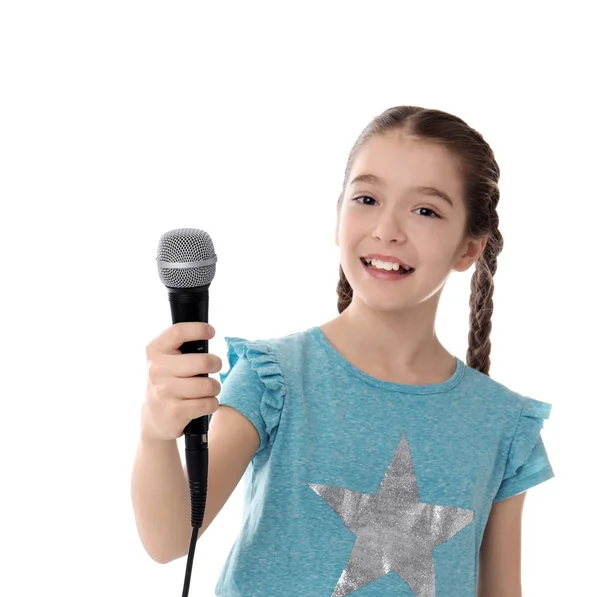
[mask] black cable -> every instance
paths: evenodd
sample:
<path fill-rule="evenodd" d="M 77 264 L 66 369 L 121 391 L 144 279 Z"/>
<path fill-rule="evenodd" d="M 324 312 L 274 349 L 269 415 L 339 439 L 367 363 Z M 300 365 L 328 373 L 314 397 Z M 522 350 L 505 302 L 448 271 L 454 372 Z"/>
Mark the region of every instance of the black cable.
<path fill-rule="evenodd" d="M 203 523 L 207 497 L 208 467 L 208 433 L 209 415 L 191 421 L 185 431 L 185 454 L 187 466 L 190 495 L 191 517 L 192 535 L 188 555 L 183 593 L 182 597 L 188 597 L 193 562 L 198 535 Z"/>
<path fill-rule="evenodd" d="M 199 528 L 192 528 L 192 532 L 190 545 L 188 555 L 183 591 L 182 597 L 188 597 L 189 589 L 190 585 L 191 573 L 195 551 L 195 548 L 198 536 Z"/>

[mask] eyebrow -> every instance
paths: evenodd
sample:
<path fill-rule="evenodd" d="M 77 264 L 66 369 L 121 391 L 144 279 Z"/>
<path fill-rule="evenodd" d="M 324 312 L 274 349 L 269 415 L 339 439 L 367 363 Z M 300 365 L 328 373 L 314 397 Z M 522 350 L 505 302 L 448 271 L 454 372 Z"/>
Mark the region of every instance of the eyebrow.
<path fill-rule="evenodd" d="M 428 186 L 419 186 L 414 186 L 410 189 L 427 195 L 436 196 L 450 204 L 453 207 L 455 207 L 450 197 L 444 192 L 434 187 Z M 381 178 L 374 174 L 367 173 L 356 176 L 351 182 L 351 185 L 362 182 L 381 186 L 385 186 L 385 182 Z"/>

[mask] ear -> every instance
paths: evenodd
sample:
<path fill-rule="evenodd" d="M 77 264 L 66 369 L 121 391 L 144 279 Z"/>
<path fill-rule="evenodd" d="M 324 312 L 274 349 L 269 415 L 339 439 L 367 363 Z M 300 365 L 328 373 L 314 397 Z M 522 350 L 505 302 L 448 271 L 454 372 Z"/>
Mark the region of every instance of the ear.
<path fill-rule="evenodd" d="M 469 239 L 462 247 L 462 251 L 459 258 L 455 263 L 453 269 L 459 272 L 463 272 L 469 269 L 477 260 L 485 248 L 488 238 L 478 239 L 479 240 Z"/>

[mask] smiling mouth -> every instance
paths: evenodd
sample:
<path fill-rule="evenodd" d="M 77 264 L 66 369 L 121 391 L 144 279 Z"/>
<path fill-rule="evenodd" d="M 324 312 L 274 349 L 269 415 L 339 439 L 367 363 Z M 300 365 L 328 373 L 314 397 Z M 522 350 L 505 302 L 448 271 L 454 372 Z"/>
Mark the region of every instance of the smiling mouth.
<path fill-rule="evenodd" d="M 405 275 L 410 274 L 415 271 L 415 268 L 409 267 L 405 267 L 399 264 L 397 264 L 393 267 L 389 269 L 388 268 L 378 267 L 372 264 L 371 260 L 367 261 L 361 257 L 360 260 L 363 265 L 367 268 L 379 272 L 400 275 Z"/>

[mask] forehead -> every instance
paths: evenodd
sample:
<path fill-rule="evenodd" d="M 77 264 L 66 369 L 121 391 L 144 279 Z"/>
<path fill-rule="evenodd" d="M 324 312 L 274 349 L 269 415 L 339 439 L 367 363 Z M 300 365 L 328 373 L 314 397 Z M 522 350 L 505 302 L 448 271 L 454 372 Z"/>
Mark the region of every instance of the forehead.
<path fill-rule="evenodd" d="M 463 183 L 457 158 L 442 145 L 428 141 L 415 139 L 397 131 L 377 135 L 368 140 L 357 153 L 348 181 L 349 182 L 357 175 L 366 173 L 375 174 L 385 180 L 387 184 L 395 188 L 414 186 L 432 186 L 440 189 L 454 198 L 461 198 L 463 194 Z"/>

